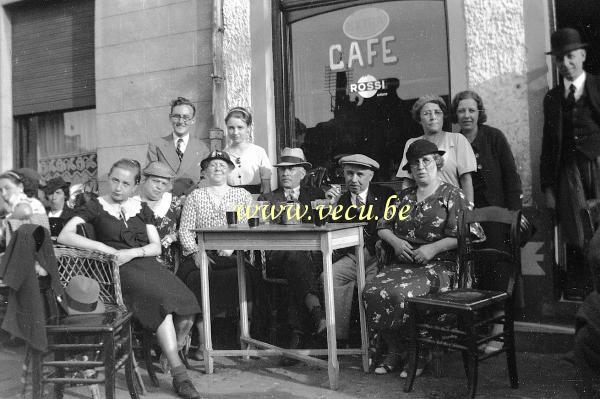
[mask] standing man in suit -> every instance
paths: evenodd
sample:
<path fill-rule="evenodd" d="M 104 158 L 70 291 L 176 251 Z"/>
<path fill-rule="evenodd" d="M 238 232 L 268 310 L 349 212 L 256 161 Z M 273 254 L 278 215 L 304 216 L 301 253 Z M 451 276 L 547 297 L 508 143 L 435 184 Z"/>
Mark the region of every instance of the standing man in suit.
<path fill-rule="evenodd" d="M 207 157 L 210 151 L 208 147 L 198 139 L 190 137 L 190 128 L 195 122 L 195 108 L 191 101 L 183 97 L 179 97 L 171 102 L 171 111 L 169 115 L 173 131 L 168 135 L 149 143 L 147 158 L 147 163 L 158 161 L 168 164 L 176 178 L 190 178 L 196 183 L 200 182 L 201 176 L 200 162 Z"/>
<path fill-rule="evenodd" d="M 288 281 L 289 295 L 289 320 L 292 330 L 289 348 L 296 349 L 301 348 L 305 342 L 305 335 L 310 333 L 319 334 L 326 334 L 326 328 L 325 314 L 319 299 L 319 289 L 320 259 L 314 259 L 316 254 L 306 251 L 270 251 L 267 255 L 267 264 L 272 264 L 283 268 L 284 276 Z M 311 209 L 311 200 L 324 199 L 324 193 L 321 189 L 312 187 L 301 187 L 301 182 L 312 165 L 307 161 L 301 148 L 285 148 L 282 152 L 281 161 L 273 166 L 278 167 L 279 177 L 279 188 L 269 193 L 264 193 L 258 199 L 268 201 L 273 205 L 281 202 L 294 201 L 309 210 Z M 294 359 L 282 358 L 282 365 L 290 365 L 295 363 Z"/>
<path fill-rule="evenodd" d="M 548 92 L 544 100 L 544 129 L 540 167 L 541 171 L 541 188 L 544 193 L 547 207 L 555 211 L 562 231 L 562 235 L 570 249 L 576 253 L 583 248 L 583 233 L 580 215 L 580 211 L 589 199 L 600 198 L 599 166 L 600 162 L 600 78 L 586 73 L 583 69 L 583 64 L 586 58 L 586 44 L 582 42 L 578 32 L 571 28 L 562 28 L 553 33 L 551 37 L 552 50 L 548 53 L 553 56 L 562 78 L 559 85 Z"/>
<path fill-rule="evenodd" d="M 377 219 L 383 218 L 388 199 L 396 194 L 390 187 L 371 184 L 374 174 L 380 167 L 378 162 L 362 154 L 354 154 L 340 158 L 339 163 L 342 166 L 346 185 L 349 191 L 342 193 L 335 185 L 326 194 L 336 206 L 341 206 L 344 210 L 354 205 L 356 210 L 354 215 L 349 214 L 353 219 L 347 222 L 359 222 L 358 218 L 361 207 L 372 208 L 372 219 L 363 221 L 368 222 L 363 231 L 365 244 L 364 249 L 365 275 L 367 283 L 378 273 L 378 262 L 375 252 L 375 245 L 378 240 L 377 231 Z M 341 340 L 348 340 L 348 331 L 354 292 L 357 279 L 357 267 L 355 254 L 353 249 L 338 250 L 338 256 L 342 256 L 333 264 L 334 297 L 336 316 L 336 336 Z M 369 214 L 364 210 L 363 215 Z M 340 222 L 346 222 L 340 218 Z"/>

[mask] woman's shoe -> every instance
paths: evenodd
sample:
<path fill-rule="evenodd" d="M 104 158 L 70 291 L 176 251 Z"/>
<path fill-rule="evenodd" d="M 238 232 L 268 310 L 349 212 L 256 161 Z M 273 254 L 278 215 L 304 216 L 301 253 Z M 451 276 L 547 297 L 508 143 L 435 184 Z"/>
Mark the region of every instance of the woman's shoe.
<path fill-rule="evenodd" d="M 401 355 L 397 353 L 389 353 L 377 368 L 375 368 L 374 373 L 378 375 L 383 375 L 391 373 L 395 371 L 402 361 Z"/>
<path fill-rule="evenodd" d="M 415 372 L 416 377 L 419 377 L 423 372 L 426 368 L 429 363 L 431 362 L 432 358 L 431 352 L 427 351 L 427 354 L 423 356 L 419 356 L 417 363 L 416 374 Z M 400 378 L 408 378 L 409 366 L 408 362 L 405 367 L 400 374 Z"/>
<path fill-rule="evenodd" d="M 202 361 L 204 360 L 203 349 L 201 348 L 196 348 L 198 349 L 191 350 L 188 352 L 187 357 L 194 360 L 198 361 Z"/>

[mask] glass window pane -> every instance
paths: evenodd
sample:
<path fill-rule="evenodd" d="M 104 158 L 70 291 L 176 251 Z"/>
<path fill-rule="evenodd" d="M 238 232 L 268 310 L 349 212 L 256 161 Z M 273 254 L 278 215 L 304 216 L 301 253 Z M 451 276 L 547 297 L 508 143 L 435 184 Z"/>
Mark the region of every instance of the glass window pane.
<path fill-rule="evenodd" d="M 443 1 L 392 1 L 353 7 L 322 14 L 291 24 L 293 89 L 294 131 L 288 146 L 301 146 L 314 166 L 327 166 L 331 175 L 341 177 L 335 166 L 339 156 L 351 153 L 363 153 L 376 159 L 382 167 L 377 179 L 389 180 L 394 176 L 399 165 L 406 140 L 422 134 L 421 127 L 411 120 L 409 110 L 417 97 L 431 93 L 440 95 L 447 99 L 449 87 L 446 22 Z"/>

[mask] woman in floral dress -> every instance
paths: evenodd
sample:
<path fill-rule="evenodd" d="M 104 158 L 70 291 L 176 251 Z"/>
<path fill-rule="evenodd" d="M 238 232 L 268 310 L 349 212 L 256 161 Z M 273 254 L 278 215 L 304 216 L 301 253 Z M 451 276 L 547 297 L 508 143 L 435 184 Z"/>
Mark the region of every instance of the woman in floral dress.
<path fill-rule="evenodd" d="M 380 333 L 387 345 L 388 353 L 381 364 L 375 369 L 375 374 L 386 374 L 393 371 L 401 361 L 401 346 L 400 333 L 405 321 L 404 298 L 424 295 L 432 292 L 449 290 L 456 272 L 457 220 L 458 212 L 470 208 L 470 204 L 461 190 L 440 180 L 439 172 L 443 166 L 443 151 L 439 151 L 436 145 L 426 140 L 420 139 L 412 143 L 407 151 L 407 162 L 405 169 L 409 170 L 417 186 L 399 192 L 399 199 L 378 224 L 378 236 L 393 248 L 394 254 L 392 262 L 366 286 L 363 292 L 368 322 L 371 329 Z M 427 357 L 423 358 L 417 368 L 417 375 L 423 371 Z M 405 369 L 400 377 L 407 377 Z"/>

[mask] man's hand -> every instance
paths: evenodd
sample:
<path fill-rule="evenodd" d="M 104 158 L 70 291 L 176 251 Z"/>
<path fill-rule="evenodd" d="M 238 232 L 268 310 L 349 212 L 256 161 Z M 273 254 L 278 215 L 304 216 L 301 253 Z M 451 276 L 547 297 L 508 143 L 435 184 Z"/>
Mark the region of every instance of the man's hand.
<path fill-rule="evenodd" d="M 333 184 L 330 189 L 325 192 L 325 196 L 329 201 L 331 205 L 336 205 L 340 198 L 342 194 L 341 187 L 340 185 L 339 185 Z"/>
<path fill-rule="evenodd" d="M 556 200 L 553 189 L 549 188 L 546 188 L 544 192 L 545 196 L 545 201 L 546 207 L 552 210 L 556 210 Z"/>

